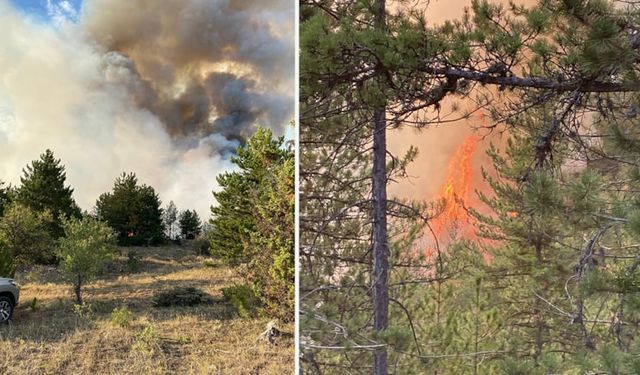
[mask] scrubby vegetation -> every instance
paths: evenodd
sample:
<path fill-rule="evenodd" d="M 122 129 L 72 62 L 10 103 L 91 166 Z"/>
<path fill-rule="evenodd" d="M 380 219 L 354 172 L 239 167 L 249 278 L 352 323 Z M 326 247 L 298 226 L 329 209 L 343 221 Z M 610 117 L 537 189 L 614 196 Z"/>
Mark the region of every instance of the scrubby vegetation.
<path fill-rule="evenodd" d="M 134 247 L 120 248 L 121 254 L 98 280 L 84 286 L 83 305 L 74 305 L 69 296 L 69 289 L 57 268 L 36 266 L 30 271 L 18 272 L 16 276 L 22 284 L 22 304 L 18 306 L 11 325 L 0 328 L 0 373 L 16 375 L 74 373 L 163 374 L 167 373 L 204 374 L 290 374 L 293 370 L 293 325 L 279 325 L 278 329 L 286 331 L 287 336 L 272 344 L 255 341 L 269 321 L 268 317 L 241 318 L 233 305 L 224 298 L 222 290 L 242 281 L 235 269 L 223 265 L 213 268 L 203 266 L 205 259 L 199 256 L 190 248 L 172 246 L 168 247 Z M 169 292 L 175 288 L 182 290 L 197 289 L 211 298 L 214 303 L 183 306 L 155 307 L 156 296 L 162 292 Z M 140 267 L 138 273 L 122 274 L 127 268 L 127 252 L 133 250 L 139 255 Z M 37 297 L 37 308 L 33 309 L 28 305 Z"/>
<path fill-rule="evenodd" d="M 244 318 L 248 318 L 256 315 L 260 304 L 259 298 L 256 295 L 251 287 L 246 285 L 235 285 L 221 289 L 225 300 L 232 304 L 240 316 Z"/>
<path fill-rule="evenodd" d="M 112 311 L 111 316 L 111 322 L 116 325 L 122 327 L 129 327 L 134 317 L 132 313 L 125 307 L 120 307 L 122 308 L 117 307 Z"/>
<path fill-rule="evenodd" d="M 17 268 L 35 263 L 50 263 L 54 257 L 54 241 L 48 229 L 52 219 L 48 211 L 37 212 L 19 203 L 15 202 L 9 205 L 0 219 L 0 276 L 13 276 Z"/>

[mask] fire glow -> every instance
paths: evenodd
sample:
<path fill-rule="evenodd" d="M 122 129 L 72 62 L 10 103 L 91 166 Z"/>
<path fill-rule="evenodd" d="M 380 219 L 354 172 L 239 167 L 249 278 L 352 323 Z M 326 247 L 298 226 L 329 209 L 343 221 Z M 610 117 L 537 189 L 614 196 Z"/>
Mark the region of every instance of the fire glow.
<path fill-rule="evenodd" d="M 429 223 L 437 240 L 442 244 L 442 239 L 454 234 L 457 237 L 475 240 L 476 236 L 470 221 L 470 216 L 467 209 L 469 205 L 474 183 L 472 160 L 478 146 L 478 137 L 474 135 L 468 135 L 450 159 L 444 184 L 435 200 L 442 202 L 444 209 Z M 427 245 L 425 252 L 427 259 L 432 258 L 435 250 L 433 245 Z"/>

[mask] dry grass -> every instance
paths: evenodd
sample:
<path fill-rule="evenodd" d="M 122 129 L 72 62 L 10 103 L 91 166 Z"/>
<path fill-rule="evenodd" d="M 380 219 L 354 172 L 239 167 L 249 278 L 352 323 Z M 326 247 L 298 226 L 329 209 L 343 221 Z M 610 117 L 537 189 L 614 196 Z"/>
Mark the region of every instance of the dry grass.
<path fill-rule="evenodd" d="M 40 268 L 18 276 L 22 284 L 21 303 L 16 310 L 12 324 L 0 327 L 0 374 L 289 374 L 293 373 L 293 325 L 282 325 L 278 327 L 288 334 L 273 345 L 255 340 L 263 330 L 269 318 L 243 319 L 238 317 L 232 306 L 222 300 L 221 288 L 240 282 L 234 270 L 205 260 L 188 249 L 177 247 L 123 249 L 118 260 L 100 280 L 84 288 L 84 299 L 88 306 L 80 310 L 74 308 L 70 286 L 61 282 L 54 268 Z M 194 286 L 212 295 L 214 304 L 189 307 L 157 308 L 153 306 L 153 296 L 159 292 L 177 286 Z M 111 321 L 111 312 L 116 308 L 127 308 L 133 316 L 129 326 L 120 326 Z M 140 268 L 135 273 L 128 270 L 126 253 L 132 249 L 140 256 Z"/>

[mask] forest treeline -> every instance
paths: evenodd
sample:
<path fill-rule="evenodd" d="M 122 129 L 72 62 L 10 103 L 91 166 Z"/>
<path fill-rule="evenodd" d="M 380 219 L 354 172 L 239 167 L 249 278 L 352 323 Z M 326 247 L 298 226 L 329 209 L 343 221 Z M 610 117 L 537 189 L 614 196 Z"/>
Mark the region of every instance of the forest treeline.
<path fill-rule="evenodd" d="M 476 0 L 456 19 L 438 24 L 427 21 L 428 4 L 375 0 L 366 2 L 300 1 L 301 88 L 300 174 L 300 312 L 302 368 L 309 374 L 369 373 L 378 374 L 640 374 L 640 194 L 640 117 L 640 7 L 636 2 L 597 0 L 542 0 L 529 7 Z M 478 112 L 487 114 L 487 123 L 477 127 L 480 134 L 501 133 L 505 142 L 489 147 L 484 176 L 491 189 L 478 195 L 483 207 L 465 207 L 469 220 L 458 224 L 474 226 L 475 236 L 463 237 L 454 225 L 437 239 L 430 225 L 448 202 L 406 201 L 387 195 L 387 185 L 409 178 L 406 168 L 421 150 L 412 147 L 405 155 L 393 155 L 386 146 L 386 134 L 399 127 L 449 126 L 453 119 L 469 119 Z M 424 242 L 434 248 L 424 252 Z"/>
<path fill-rule="evenodd" d="M 217 178 L 221 190 L 213 193 L 218 203 L 212 202 L 212 216 L 208 223 L 203 223 L 194 209 L 179 211 L 173 201 L 164 207 L 154 187 L 140 183 L 135 173 L 123 173 L 115 179 L 112 190 L 101 194 L 90 212 L 80 210 L 73 197 L 73 188 L 67 185 L 65 167 L 50 149 L 23 169 L 19 185 L 11 186 L 0 181 L 0 277 L 14 277 L 17 270 L 36 264 L 56 264 L 69 278 L 73 285 L 77 303 L 81 303 L 81 286 L 101 272 L 101 268 L 116 254 L 115 246 L 155 246 L 192 239 L 198 252 L 204 255 L 212 255 L 227 263 L 244 266 L 239 268 L 247 284 L 238 288 L 237 303 L 282 319 L 291 320 L 293 316 L 293 234 L 294 186 L 293 151 L 285 143 L 284 138 L 273 139 L 271 131 L 260 128 L 244 146 L 239 147 L 233 160 L 239 171 L 225 173 Z"/>

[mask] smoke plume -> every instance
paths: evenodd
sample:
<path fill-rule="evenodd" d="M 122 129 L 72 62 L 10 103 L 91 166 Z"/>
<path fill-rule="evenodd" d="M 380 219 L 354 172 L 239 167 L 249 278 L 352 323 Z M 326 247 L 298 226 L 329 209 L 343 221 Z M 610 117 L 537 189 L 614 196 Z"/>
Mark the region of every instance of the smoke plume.
<path fill-rule="evenodd" d="M 294 4 L 287 0 L 250 1 L 246 0 L 85 0 L 81 10 L 71 9 L 67 1 L 51 4 L 53 25 L 27 17 L 5 3 L 0 3 L 0 24 L 4 26 L 0 38 L 0 179 L 18 184 L 22 168 L 49 147 L 66 165 L 68 183 L 75 188 L 75 197 L 82 208 L 91 209 L 98 195 L 110 189 L 116 176 L 124 171 L 136 173 L 140 181 L 155 187 L 164 203 L 173 200 L 180 209 L 194 208 L 206 218 L 212 201 L 211 190 L 216 188 L 215 175 L 233 168 L 230 159 L 236 147 L 246 141 L 259 125 L 269 127 L 278 135 L 285 133 L 285 124 L 293 118 Z"/>

